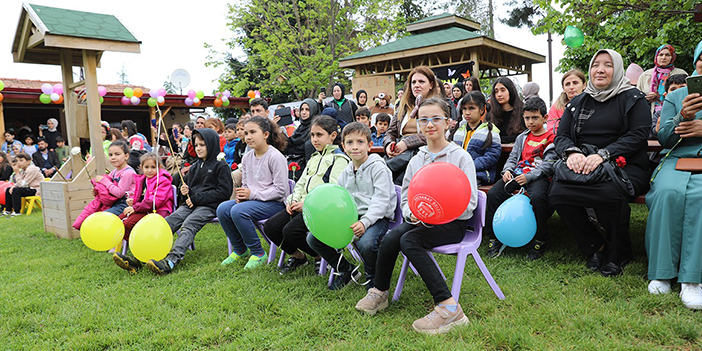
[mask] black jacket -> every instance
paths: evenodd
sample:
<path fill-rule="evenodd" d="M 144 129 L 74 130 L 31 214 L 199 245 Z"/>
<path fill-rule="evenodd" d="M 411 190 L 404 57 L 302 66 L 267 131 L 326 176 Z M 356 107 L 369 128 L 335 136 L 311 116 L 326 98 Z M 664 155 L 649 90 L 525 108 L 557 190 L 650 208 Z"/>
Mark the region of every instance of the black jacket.
<path fill-rule="evenodd" d="M 219 136 L 215 131 L 209 128 L 203 128 L 193 131 L 193 140 L 195 140 L 195 136 L 199 134 L 204 139 L 208 154 L 205 160 L 198 159 L 190 168 L 186 182 L 189 188 L 189 196 L 194 206 L 205 206 L 210 207 L 216 210 L 219 204 L 230 199 L 233 191 L 233 184 L 229 168 L 225 161 L 217 161 L 217 156 L 220 152 L 219 143 Z"/>
<path fill-rule="evenodd" d="M 32 156 L 32 160 L 34 165 L 41 169 L 42 171 L 46 169 L 44 166 L 44 159 L 42 155 L 41 151 L 36 151 Z M 57 154 L 55 151 L 48 151 L 48 160 L 51 164 L 53 166 L 60 168 L 61 164 Z"/>

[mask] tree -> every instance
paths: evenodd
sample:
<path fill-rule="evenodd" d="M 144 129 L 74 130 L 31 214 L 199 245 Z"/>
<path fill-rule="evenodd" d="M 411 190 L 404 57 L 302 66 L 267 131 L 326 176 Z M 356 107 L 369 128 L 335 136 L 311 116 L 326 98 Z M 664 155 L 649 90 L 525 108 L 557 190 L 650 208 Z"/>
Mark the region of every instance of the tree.
<path fill-rule="evenodd" d="M 182 94 L 182 90 L 181 88 L 179 92 L 176 87 L 170 80 L 170 78 L 168 78 L 164 81 L 163 86 L 164 88 L 168 94 L 174 94 L 179 93 L 177 94 Z"/>
<path fill-rule="evenodd" d="M 241 4 L 229 5 L 230 25 L 236 36 L 226 44 L 231 48 L 242 47 L 247 56 L 245 60 L 211 51 L 208 60 L 208 65 L 228 67 L 220 79 L 221 89 L 228 88 L 237 96 L 245 95 L 249 89 L 259 89 L 264 96 L 279 95 L 292 97 L 297 100 L 315 96 L 321 87 L 327 87 L 336 81 L 349 82 L 351 73 L 339 68 L 338 59 L 393 39 L 406 22 L 399 16 L 386 18 L 387 14 L 400 13 L 398 4 L 391 0 L 309 0 L 297 1 L 275 0 L 271 1 L 257 0 L 244 0 Z"/>
<path fill-rule="evenodd" d="M 692 56 L 696 45 L 702 37 L 702 26 L 692 21 L 696 0 L 619 0 L 615 1 L 595 0 L 560 0 L 557 8 L 548 0 L 533 0 L 533 4 L 542 12 L 544 17 L 538 21 L 532 29 L 533 34 L 541 34 L 550 30 L 554 33 L 563 34 L 567 25 L 573 25 L 581 29 L 585 34 L 585 44 L 578 48 L 568 48 L 557 70 L 564 72 L 572 68 L 579 68 L 586 73 L 592 54 L 599 49 L 610 48 L 622 54 L 626 66 L 631 62 L 636 63 L 645 69 L 653 66 L 653 57 L 657 48 L 664 43 L 675 46 L 677 55 L 676 66 L 690 72 L 694 68 Z"/>
<path fill-rule="evenodd" d="M 126 73 L 124 65 L 122 65 L 121 71 L 117 72 L 118 76 L 118 83 L 121 84 L 125 85 L 130 84 L 128 77 L 128 76 Z"/>

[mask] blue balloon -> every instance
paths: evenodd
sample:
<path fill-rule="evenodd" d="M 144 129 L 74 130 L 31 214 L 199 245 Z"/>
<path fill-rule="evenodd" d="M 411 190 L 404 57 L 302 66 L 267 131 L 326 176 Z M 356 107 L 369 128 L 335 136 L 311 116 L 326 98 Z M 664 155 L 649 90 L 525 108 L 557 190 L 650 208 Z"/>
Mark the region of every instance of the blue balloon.
<path fill-rule="evenodd" d="M 493 230 L 498 240 L 505 245 L 511 247 L 521 247 L 527 244 L 532 240 L 536 233 L 536 219 L 529 198 L 521 193 L 513 196 L 501 204 L 494 214 L 493 221 Z"/>

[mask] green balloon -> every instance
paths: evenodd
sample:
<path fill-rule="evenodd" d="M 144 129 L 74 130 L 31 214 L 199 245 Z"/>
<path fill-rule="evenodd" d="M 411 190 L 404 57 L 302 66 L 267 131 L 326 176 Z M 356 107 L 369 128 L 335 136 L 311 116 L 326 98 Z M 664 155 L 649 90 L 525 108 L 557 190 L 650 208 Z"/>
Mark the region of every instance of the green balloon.
<path fill-rule="evenodd" d="M 157 100 L 154 98 L 149 98 L 147 101 L 147 105 L 151 107 L 155 107 L 157 104 Z"/>
<path fill-rule="evenodd" d="M 224 99 L 226 100 L 222 100 L 223 105 L 224 107 L 229 106 L 230 102 L 228 99 Z"/>
<path fill-rule="evenodd" d="M 197 91 L 196 96 L 199 99 L 203 99 L 205 95 L 203 91 Z"/>
<path fill-rule="evenodd" d="M 100 103 L 103 104 L 104 102 L 104 97 L 100 96 L 99 99 Z"/>
<path fill-rule="evenodd" d="M 564 35 L 564 40 L 567 46 L 574 48 L 582 46 L 584 42 L 584 37 L 583 33 L 579 28 L 572 26 L 567 26 Z"/>
<path fill-rule="evenodd" d="M 40 101 L 44 104 L 50 104 L 52 101 L 50 95 L 46 94 L 41 94 L 39 98 Z"/>
<path fill-rule="evenodd" d="M 131 98 L 133 96 L 134 92 L 135 91 L 131 88 L 128 87 L 124 89 L 123 92 L 126 97 Z"/>
<path fill-rule="evenodd" d="M 308 195 L 305 199 L 302 211 L 303 219 L 308 229 L 312 234 L 316 238 L 325 244 L 336 249 L 341 249 L 347 246 L 353 240 L 353 232 L 350 226 L 358 220 L 358 213 L 355 203 L 347 189 L 336 184 L 331 184 L 327 183 L 315 187 Z"/>
<path fill-rule="evenodd" d="M 3 81 L 1 79 L 0 82 L 0 91 L 1 91 L 3 90 L 5 86 Z"/>

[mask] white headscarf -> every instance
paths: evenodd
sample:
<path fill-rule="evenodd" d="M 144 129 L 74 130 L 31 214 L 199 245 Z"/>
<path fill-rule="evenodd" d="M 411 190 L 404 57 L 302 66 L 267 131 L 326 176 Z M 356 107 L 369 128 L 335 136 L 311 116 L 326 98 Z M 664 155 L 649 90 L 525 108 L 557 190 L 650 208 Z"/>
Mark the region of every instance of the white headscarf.
<path fill-rule="evenodd" d="M 49 120 L 50 121 L 53 121 L 54 125 L 54 128 L 52 129 L 48 129 L 49 132 L 54 132 L 56 131 L 59 124 L 58 120 L 54 118 L 51 118 L 47 120 L 47 124 Z"/>
<path fill-rule="evenodd" d="M 614 71 L 611 83 L 604 89 L 597 89 L 592 82 L 592 78 L 588 80 L 585 92 L 598 102 L 604 102 L 627 90 L 635 88 L 630 84 L 630 80 L 625 75 L 625 71 L 623 65 L 623 59 L 619 53 L 610 49 L 601 49 L 591 59 L 589 67 L 592 67 L 594 61 L 597 56 L 602 53 L 608 53 L 612 59 Z"/>

